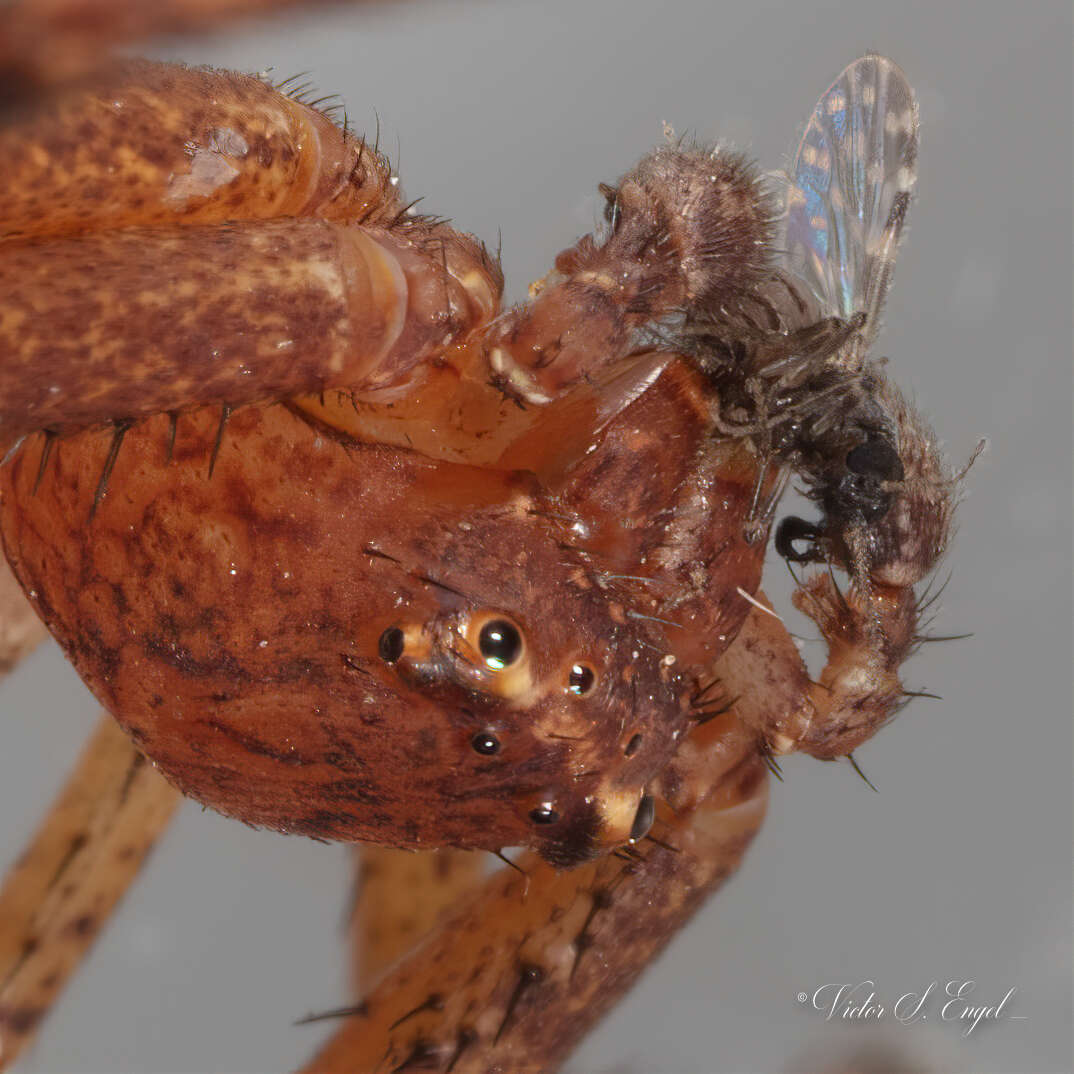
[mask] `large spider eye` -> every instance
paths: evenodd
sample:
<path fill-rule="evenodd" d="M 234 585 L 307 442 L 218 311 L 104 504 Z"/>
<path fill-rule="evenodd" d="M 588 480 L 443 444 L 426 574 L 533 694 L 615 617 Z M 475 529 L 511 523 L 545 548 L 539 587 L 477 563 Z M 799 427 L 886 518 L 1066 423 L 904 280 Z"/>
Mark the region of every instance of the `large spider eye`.
<path fill-rule="evenodd" d="M 487 666 L 495 670 L 502 670 L 511 666 L 517 661 L 522 651 L 522 638 L 517 628 L 505 619 L 494 619 L 485 624 L 480 631 L 478 639 L 478 648 Z"/>
<path fill-rule="evenodd" d="M 551 803 L 546 802 L 530 811 L 529 816 L 534 823 L 540 825 L 548 825 L 555 824 L 559 819 L 559 813 L 553 808 Z"/>
<path fill-rule="evenodd" d="M 381 634 L 378 643 L 378 653 L 384 661 L 391 664 L 397 662 L 404 652 L 404 633 L 399 627 L 390 627 Z"/>
<path fill-rule="evenodd" d="M 596 680 L 595 672 L 589 666 L 576 662 L 570 669 L 567 688 L 570 693 L 580 696 L 588 694 L 592 689 Z"/>
<path fill-rule="evenodd" d="M 471 738 L 471 746 L 478 753 L 487 756 L 492 756 L 499 752 L 500 748 L 500 741 L 496 736 L 488 732 L 478 732 Z"/>
<path fill-rule="evenodd" d="M 505 614 L 495 609 L 480 609 L 461 620 L 455 628 L 454 636 L 462 644 L 451 649 L 453 673 L 479 692 L 514 703 L 532 695 L 533 683 L 528 640 L 522 628 Z"/>

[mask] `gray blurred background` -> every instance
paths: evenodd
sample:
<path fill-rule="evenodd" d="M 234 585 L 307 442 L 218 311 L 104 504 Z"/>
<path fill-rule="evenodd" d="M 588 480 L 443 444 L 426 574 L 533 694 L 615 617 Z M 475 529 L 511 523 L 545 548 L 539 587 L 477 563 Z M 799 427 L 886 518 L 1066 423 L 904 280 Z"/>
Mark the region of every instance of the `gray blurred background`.
<path fill-rule="evenodd" d="M 384 147 L 400 147 L 406 192 L 502 249 L 512 298 L 593 221 L 596 182 L 614 180 L 661 137 L 661 124 L 745 147 L 769 168 L 783 165 L 815 100 L 846 63 L 871 48 L 899 61 L 919 94 L 922 122 L 919 190 L 880 342 L 896 377 L 932 419 L 957 467 L 984 435 L 991 447 L 968 476 L 937 632 L 974 634 L 971 639 L 926 647 L 907 668 L 907 684 L 944 697 L 916 702 L 858 756 L 878 795 L 848 767 L 794 757 L 773 789 L 769 820 L 742 868 L 570 1063 L 572 1072 L 821 1071 L 859 1048 L 892 1048 L 914 1069 L 986 1072 L 1071 1071 L 1071 1049 L 1071 10 L 1069 2 L 833 2 L 488 3 L 403 3 L 293 16 L 209 39 L 165 43 L 153 54 L 248 70 L 306 71 L 322 91 L 343 94 L 354 127 L 372 129 L 379 114 Z M 350 878 L 345 850 L 248 830 L 188 804 L 19 1071 L 283 1071 L 309 1054 L 325 1027 L 292 1027 L 293 1018 L 343 1001 L 341 918 Z M 0 758 L 0 859 L 9 860 L 32 828 L 95 718 L 95 704 L 52 646 L 35 654 L 0 691 L 5 736 Z M 874 980 L 880 1002 L 954 978 L 977 980 L 980 1001 L 995 1003 L 1014 986 L 1005 1017 L 970 1034 L 934 1014 L 918 1025 L 830 1023 L 796 999 L 826 983 Z M 773 562 L 769 589 L 787 610 L 785 571 Z"/>

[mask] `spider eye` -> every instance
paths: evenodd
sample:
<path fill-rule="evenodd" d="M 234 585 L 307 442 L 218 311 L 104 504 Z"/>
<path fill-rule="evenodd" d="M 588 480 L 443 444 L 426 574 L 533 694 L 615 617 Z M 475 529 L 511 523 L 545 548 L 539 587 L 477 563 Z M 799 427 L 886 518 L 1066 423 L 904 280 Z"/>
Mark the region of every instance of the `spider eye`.
<path fill-rule="evenodd" d="M 576 662 L 570 669 L 567 688 L 570 693 L 580 696 L 588 694 L 592 689 L 596 680 L 595 672 L 589 666 Z"/>
<path fill-rule="evenodd" d="M 632 844 L 642 839 L 648 834 L 655 817 L 655 802 L 651 795 L 645 793 L 640 800 L 630 833 L 629 840 Z"/>
<path fill-rule="evenodd" d="M 528 695 L 533 687 L 529 648 L 525 633 L 508 615 L 496 609 L 479 609 L 457 622 L 452 635 L 463 644 L 451 650 L 453 673 L 470 687 L 484 694 L 515 703 Z"/>
<path fill-rule="evenodd" d="M 399 627 L 390 627 L 381 634 L 378 643 L 378 652 L 381 658 L 389 664 L 397 662 L 404 652 L 404 633 Z"/>
<path fill-rule="evenodd" d="M 522 650 L 522 638 L 517 628 L 505 619 L 494 619 L 485 624 L 480 631 L 478 639 L 478 648 L 487 666 L 495 670 L 502 670 L 511 666 L 518 660 Z"/>
<path fill-rule="evenodd" d="M 534 823 L 540 825 L 549 825 L 557 823 L 559 819 L 559 813 L 553 808 L 551 803 L 546 802 L 530 811 L 529 816 Z"/>
<path fill-rule="evenodd" d="M 629 758 L 635 754 L 642 744 L 643 739 L 641 734 L 637 733 L 632 736 L 624 750 L 624 755 Z"/>
<path fill-rule="evenodd" d="M 471 738 L 471 746 L 478 753 L 487 756 L 492 756 L 499 752 L 500 748 L 500 741 L 496 736 L 488 732 L 478 732 Z"/>

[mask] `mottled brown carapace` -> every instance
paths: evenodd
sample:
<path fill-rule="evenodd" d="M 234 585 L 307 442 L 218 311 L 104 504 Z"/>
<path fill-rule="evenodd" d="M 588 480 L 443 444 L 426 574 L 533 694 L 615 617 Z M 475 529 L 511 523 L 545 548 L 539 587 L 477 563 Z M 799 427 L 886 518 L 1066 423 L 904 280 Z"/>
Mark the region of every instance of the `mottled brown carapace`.
<path fill-rule="evenodd" d="M 534 845 L 556 864 L 571 865 L 645 834 L 653 812 L 649 790 L 685 733 L 699 679 L 735 636 L 759 581 L 764 544 L 746 542 L 742 527 L 757 480 L 756 455 L 744 442 L 716 440 L 705 379 L 670 355 L 640 349 L 641 329 L 693 303 L 727 301 L 764 271 L 770 210 L 753 173 L 739 158 L 660 150 L 609 195 L 608 236 L 567 250 L 535 302 L 493 320 L 500 277 L 479 245 L 441 224 L 408 215 L 377 152 L 258 79 L 133 62 L 92 93 L 55 101 L 9 133 L 22 192 L 4 221 L 5 414 L 8 436 L 41 426 L 4 471 L 3 542 L 27 592 L 90 686 L 161 769 L 189 795 L 251 823 L 321 837 L 412 847 Z M 74 364 L 85 380 L 53 393 L 49 378 Z M 297 398 L 290 379 L 321 394 Z"/>
<path fill-rule="evenodd" d="M 628 840 L 647 786 L 667 763 L 685 729 L 697 677 L 735 635 L 759 580 L 762 553 L 740 536 L 755 474 L 748 451 L 710 445 L 695 377 L 677 364 L 618 418 L 552 494 L 529 474 L 432 460 L 407 450 L 355 441 L 284 405 L 242 408 L 231 415 L 210 480 L 208 475 L 220 414 L 203 408 L 180 417 L 170 460 L 168 418 L 147 419 L 127 432 L 110 473 L 108 494 L 92 509 L 114 435 L 95 430 L 59 441 L 38 481 L 46 439 L 38 437 L 9 467 L 4 493 L 3 536 L 17 574 L 85 679 L 146 752 L 186 793 L 251 823 L 328 838 L 370 840 L 409 847 L 540 845 L 551 859 L 570 864 Z M 664 444 L 672 433 L 690 447 L 668 468 Z M 496 622 L 517 634 L 517 653 L 507 641 L 487 638 Z M 668 528 L 663 513 L 682 506 L 684 522 Z M 714 496 L 721 510 L 708 514 L 694 501 Z M 697 564 L 716 560 L 722 569 L 697 571 Z"/>

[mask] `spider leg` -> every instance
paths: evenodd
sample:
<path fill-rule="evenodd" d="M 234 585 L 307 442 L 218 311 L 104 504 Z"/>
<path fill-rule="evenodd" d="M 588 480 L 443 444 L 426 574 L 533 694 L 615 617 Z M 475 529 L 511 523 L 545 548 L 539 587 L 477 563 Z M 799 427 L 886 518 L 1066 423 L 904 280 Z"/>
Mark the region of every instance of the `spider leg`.
<path fill-rule="evenodd" d="M 244 0 L 240 3 L 206 3 L 202 0 L 171 0 L 164 4 L 143 5 L 135 0 L 97 0 L 92 18 L 71 17 L 72 9 L 62 4 L 35 4 L 0 8 L 0 107 L 20 104 L 67 81 L 91 75 L 109 62 L 116 45 L 143 40 L 154 35 L 204 31 L 259 14 L 265 14 L 289 7 L 302 7 L 302 0 Z"/>
<path fill-rule="evenodd" d="M 53 807 L 0 887 L 0 1069 L 11 1063 L 25 1047 L 141 867 L 174 812 L 180 796 L 137 751 L 109 715 L 100 722 Z"/>
<path fill-rule="evenodd" d="M 437 220 L 406 214 L 390 163 L 321 113 L 254 77 L 128 60 L 91 83 L 26 111 L 0 130 L 6 194 L 0 214 L 0 400 L 4 446 L 22 433 L 52 425 L 67 429 L 211 403 L 240 405 L 340 387 L 361 391 L 397 385 L 496 313 L 502 279 L 480 244 Z"/>
<path fill-rule="evenodd" d="M 397 850 L 369 845 L 356 851 L 356 888 L 351 921 L 356 988 L 363 995 L 389 966 L 408 951 L 436 925 L 443 913 L 475 890 L 486 872 L 487 856 L 479 852 L 445 849 L 423 852 Z"/>
<path fill-rule="evenodd" d="M 5 559 L 0 555 L 0 678 L 10 671 L 48 635 L 43 624 L 24 595 Z"/>
<path fill-rule="evenodd" d="M 395 966 L 363 1004 L 363 1013 L 347 1020 L 304 1069 L 309 1074 L 348 1070 L 432 1070 L 460 1072 L 495 1069 L 555 1069 L 578 1039 L 607 1011 L 704 899 L 735 869 L 764 815 L 767 773 L 754 748 L 754 736 L 730 714 L 694 733 L 692 750 L 680 756 L 657 820 L 658 839 L 642 841 L 627 858 L 611 857 L 562 873 L 529 856 L 522 861 L 525 876 L 507 868 L 497 873 L 455 914 L 447 918 L 410 957 Z"/>

